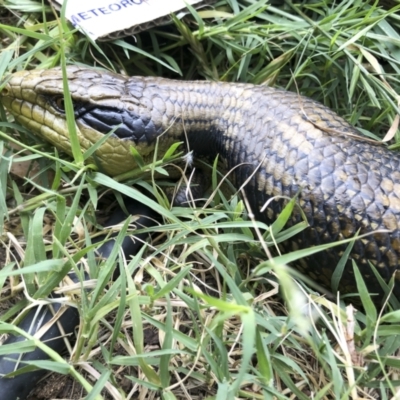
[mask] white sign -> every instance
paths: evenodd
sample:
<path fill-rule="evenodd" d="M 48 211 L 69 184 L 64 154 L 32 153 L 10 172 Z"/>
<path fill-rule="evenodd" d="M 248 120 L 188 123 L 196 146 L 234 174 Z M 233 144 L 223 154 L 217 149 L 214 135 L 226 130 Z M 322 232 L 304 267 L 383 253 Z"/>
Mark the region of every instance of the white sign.
<path fill-rule="evenodd" d="M 135 26 L 173 13 L 186 7 L 186 4 L 194 4 L 199 3 L 203 0 L 67 0 L 66 11 L 66 18 L 75 26 L 80 27 L 94 39 L 108 34 Z M 55 0 L 61 5 L 66 0 Z"/>

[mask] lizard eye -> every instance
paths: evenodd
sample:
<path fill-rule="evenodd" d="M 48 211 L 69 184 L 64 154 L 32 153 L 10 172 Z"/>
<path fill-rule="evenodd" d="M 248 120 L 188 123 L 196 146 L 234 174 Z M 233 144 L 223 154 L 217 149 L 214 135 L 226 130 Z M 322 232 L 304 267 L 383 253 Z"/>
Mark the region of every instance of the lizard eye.
<path fill-rule="evenodd" d="M 64 97 L 60 95 L 61 96 L 56 96 L 50 99 L 51 106 L 59 112 L 61 113 L 65 113 L 65 104 Z"/>

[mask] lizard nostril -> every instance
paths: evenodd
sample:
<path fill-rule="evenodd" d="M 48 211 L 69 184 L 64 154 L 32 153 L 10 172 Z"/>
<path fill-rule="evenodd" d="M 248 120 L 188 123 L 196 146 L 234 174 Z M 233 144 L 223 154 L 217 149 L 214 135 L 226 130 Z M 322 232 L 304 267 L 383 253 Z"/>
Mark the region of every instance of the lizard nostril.
<path fill-rule="evenodd" d="M 0 91 L 0 95 L 3 96 L 8 96 L 10 94 L 10 90 L 8 86 L 6 86 Z"/>

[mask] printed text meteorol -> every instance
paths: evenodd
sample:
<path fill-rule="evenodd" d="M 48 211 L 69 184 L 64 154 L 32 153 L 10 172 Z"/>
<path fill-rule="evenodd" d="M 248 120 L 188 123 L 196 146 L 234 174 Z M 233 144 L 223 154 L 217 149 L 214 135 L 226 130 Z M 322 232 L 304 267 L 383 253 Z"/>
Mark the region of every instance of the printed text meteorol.
<path fill-rule="evenodd" d="M 111 3 L 107 6 L 103 7 L 95 8 L 74 14 L 69 17 L 69 18 L 73 25 L 76 25 L 83 21 L 102 16 L 103 15 L 113 14 L 114 13 L 125 9 L 131 6 L 140 5 L 146 2 L 146 0 L 122 0 L 115 2 Z"/>

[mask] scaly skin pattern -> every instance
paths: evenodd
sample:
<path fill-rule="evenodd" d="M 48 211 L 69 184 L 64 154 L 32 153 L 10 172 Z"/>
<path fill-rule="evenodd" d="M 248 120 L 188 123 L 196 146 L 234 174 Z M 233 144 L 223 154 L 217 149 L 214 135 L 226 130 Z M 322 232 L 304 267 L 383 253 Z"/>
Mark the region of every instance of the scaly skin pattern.
<path fill-rule="evenodd" d="M 363 139 L 354 128 L 332 111 L 312 100 L 287 91 L 247 84 L 177 81 L 151 77 L 127 77 L 107 72 L 71 66 L 67 71 L 81 147 L 86 149 L 113 128 L 118 127 L 114 134 L 96 153 L 104 171 L 112 175 L 119 174 L 136 166 L 129 152 L 129 146 L 135 146 L 144 157 L 152 157 L 157 139 L 161 155 L 174 141 L 186 141 L 186 147 L 193 151 L 196 158 L 213 160 L 218 153 L 227 171 L 239 165 L 231 177 L 238 187 L 251 177 L 245 188 L 246 195 L 257 218 L 269 224 L 279 215 L 288 198 L 298 195 L 298 202 L 311 226 L 282 246 L 288 251 L 351 238 L 356 235 L 371 234 L 355 241 L 339 287 L 342 293 L 356 291 L 351 260 L 355 260 L 372 295 L 379 294 L 374 299 L 379 303 L 382 290 L 368 263 L 373 263 L 386 282 L 398 271 L 400 249 L 400 155 L 382 146 Z M 12 75 L 0 96 L 2 102 L 19 122 L 59 148 L 70 152 L 69 138 L 63 108 L 62 74 L 60 69 L 17 72 Z M 329 289 L 332 274 L 347 245 L 342 245 L 301 260 L 296 267 Z M 287 226 L 301 221 L 301 213 L 295 211 Z M 400 290 L 395 287 L 395 293 L 400 299 Z M 266 210 L 260 211 L 266 203 Z"/>

